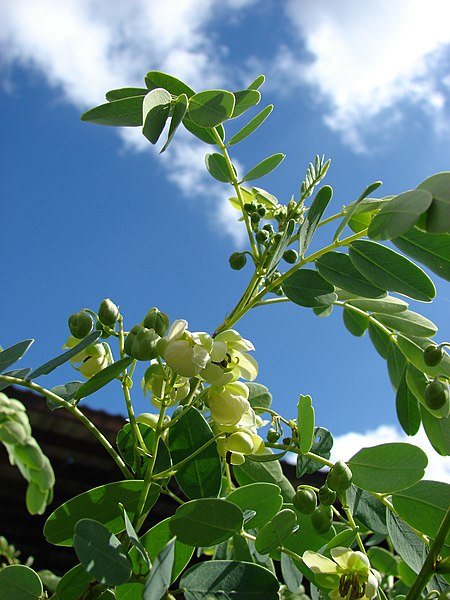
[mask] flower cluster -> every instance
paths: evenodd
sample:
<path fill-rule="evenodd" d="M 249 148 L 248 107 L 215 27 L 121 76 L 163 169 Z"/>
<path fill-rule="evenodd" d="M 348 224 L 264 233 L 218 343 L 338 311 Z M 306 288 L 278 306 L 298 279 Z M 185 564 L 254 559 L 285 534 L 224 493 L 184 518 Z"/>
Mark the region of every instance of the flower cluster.
<path fill-rule="evenodd" d="M 349 600 L 370 600 L 376 596 L 381 579 L 380 573 L 370 567 L 369 559 L 364 553 L 341 547 L 335 547 L 330 550 L 333 561 L 313 551 L 305 551 L 302 558 L 304 562 L 313 572 L 318 585 L 331 590 L 328 595 L 331 600 L 338 600 L 342 598 Z"/>
<path fill-rule="evenodd" d="M 110 364 L 111 364 L 111 356 L 105 347 L 106 344 L 95 342 L 84 349 L 74 356 L 70 361 L 73 367 L 79 371 L 82 375 L 88 379 L 92 377 Z M 62 348 L 73 348 L 80 343 L 80 339 L 70 336 Z"/>

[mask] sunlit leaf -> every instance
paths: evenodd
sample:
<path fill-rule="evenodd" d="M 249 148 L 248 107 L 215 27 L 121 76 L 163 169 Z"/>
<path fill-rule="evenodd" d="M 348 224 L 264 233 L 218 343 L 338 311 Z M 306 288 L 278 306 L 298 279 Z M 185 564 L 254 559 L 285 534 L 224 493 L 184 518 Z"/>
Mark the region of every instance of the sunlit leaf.
<path fill-rule="evenodd" d="M 354 265 L 347 254 L 339 252 L 332 251 L 323 255 L 315 261 L 316 267 L 320 274 L 334 285 L 358 296 L 369 298 L 379 298 L 386 294 L 386 289 L 384 289 L 372 284 Z"/>
<path fill-rule="evenodd" d="M 426 219 L 426 230 L 430 233 L 450 233 L 450 172 L 442 172 L 431 176 L 422 182 L 417 188 L 431 192 L 433 199 L 432 203 L 427 212 Z"/>
<path fill-rule="evenodd" d="M 373 313 L 374 318 L 375 318 L 384 325 L 394 330 L 410 336 L 421 337 L 430 337 L 437 333 L 437 327 L 433 322 L 416 312 L 408 310 L 405 310 L 396 314 L 383 314 Z"/>
<path fill-rule="evenodd" d="M 392 240 L 395 245 L 406 254 L 425 265 L 432 271 L 444 279 L 450 282 L 450 235 L 445 233 L 443 234 L 428 234 L 416 229 L 412 229 L 399 237 Z"/>
<path fill-rule="evenodd" d="M 20 342 L 10 347 L 0 351 L 0 372 L 4 371 L 10 366 L 20 359 L 27 351 L 29 347 L 33 344 L 34 340 L 33 339 L 29 339 Z"/>
<path fill-rule="evenodd" d="M 310 451 L 314 440 L 315 422 L 315 413 L 312 404 L 312 398 L 308 395 L 300 395 L 299 401 L 297 405 L 297 420 L 299 440 L 299 449 L 301 454 L 305 454 Z"/>
<path fill-rule="evenodd" d="M 428 209 L 432 201 L 432 197 L 431 193 L 425 190 L 416 189 L 405 192 L 391 199 L 389 202 L 382 206 L 379 212 L 372 220 L 368 229 L 368 236 L 372 239 L 377 240 L 390 239 L 398 237 L 408 231 L 417 221 L 422 213 Z"/>
<path fill-rule="evenodd" d="M 81 120 L 97 124 L 111 126 L 127 126 L 132 127 L 137 126 L 141 126 L 143 122 L 142 109 L 145 96 L 138 95 L 111 101 L 93 108 L 81 115 Z"/>
<path fill-rule="evenodd" d="M 284 159 L 285 155 L 281 153 L 276 154 L 272 155 L 263 160 L 247 172 L 241 180 L 241 182 L 254 180 L 261 178 L 274 170 Z"/>
<path fill-rule="evenodd" d="M 174 136 L 176 131 L 181 123 L 187 111 L 188 98 L 186 94 L 181 94 L 177 99 L 174 107 L 172 112 L 168 135 L 168 139 L 159 153 L 163 153 L 167 148 Z"/>
<path fill-rule="evenodd" d="M 228 141 L 227 146 L 233 145 L 240 142 L 244 139 L 252 134 L 263 123 L 273 110 L 273 105 L 269 105 L 262 110 L 245 125 Z"/>
<path fill-rule="evenodd" d="M 283 498 L 280 494 L 280 487 L 276 484 L 264 482 L 257 482 L 250 484 L 241 486 L 232 492 L 227 498 L 228 501 L 233 503 L 240 507 L 244 513 L 247 510 L 252 510 L 256 513 L 252 518 L 245 522 L 245 529 L 261 527 L 271 519 L 280 509 L 283 502 Z"/>
<path fill-rule="evenodd" d="M 299 229 L 299 254 L 303 257 L 311 241 L 321 219 L 323 214 L 332 198 L 333 190 L 331 187 L 326 185 L 321 188 L 317 193 L 309 209 L 306 213 L 304 220 Z"/>
<path fill-rule="evenodd" d="M 240 486 L 245 486 L 252 483 L 264 482 L 276 484 L 280 488 L 282 496 L 285 502 L 290 502 L 295 491 L 291 483 L 283 473 L 282 469 L 278 461 L 265 463 L 254 462 L 246 459 L 243 465 L 237 466 L 233 469 L 234 474 Z"/>
<path fill-rule="evenodd" d="M 233 112 L 235 104 L 235 98 L 232 93 L 224 90 L 208 90 L 195 94 L 189 98 L 188 112 L 190 120 L 200 127 L 205 128 L 209 128 L 216 127 L 224 121 L 230 118 Z"/>
<path fill-rule="evenodd" d="M 150 91 L 146 88 L 127 87 L 121 88 L 108 91 L 105 95 L 106 99 L 110 102 L 112 101 L 119 100 L 136 96 L 144 96 Z"/>
<path fill-rule="evenodd" d="M 157 71 L 149 71 L 145 77 L 145 82 L 149 91 L 158 88 L 163 88 L 173 95 L 177 97 L 185 93 L 189 99 L 195 92 L 185 83 L 173 76 L 163 72 Z"/>
<path fill-rule="evenodd" d="M 110 382 L 115 379 L 133 362 L 133 358 L 129 357 L 126 357 L 111 364 L 96 374 L 77 389 L 73 397 L 76 400 L 86 397 L 92 394 L 102 388 Z"/>
<path fill-rule="evenodd" d="M 383 289 L 395 291 L 412 298 L 425 302 L 430 302 L 435 296 L 436 292 L 434 284 L 425 272 L 408 259 L 387 247 L 368 240 L 357 240 L 350 245 L 349 252 L 350 259 L 358 270 L 370 281 L 375 285 Z"/>
<path fill-rule="evenodd" d="M 172 580 L 172 571 L 174 562 L 175 550 L 175 538 L 172 538 L 159 553 L 155 559 L 149 576 L 145 584 L 144 592 L 142 596 L 143 600 L 161 600 L 166 593 Z"/>
<path fill-rule="evenodd" d="M 399 384 L 396 395 L 396 410 L 398 419 L 400 424 L 407 435 L 413 436 L 418 432 L 421 422 L 421 417 L 419 404 L 415 396 L 408 387 L 406 375 L 406 369 Z"/>
<path fill-rule="evenodd" d="M 7 600 L 39 600 L 43 594 L 43 588 L 42 583 L 37 573 L 28 566 L 19 564 L 6 565 L 0 572 L 0 598 Z"/>
<path fill-rule="evenodd" d="M 231 183 L 233 180 L 233 176 L 230 172 L 227 162 L 223 155 L 218 153 L 213 153 L 205 155 L 205 163 L 208 171 L 216 180 L 227 183 Z M 234 178 L 236 178 L 236 172 L 234 169 Z"/>
<path fill-rule="evenodd" d="M 368 186 L 355 202 L 352 203 L 347 209 L 345 216 L 338 227 L 333 237 L 333 241 L 336 241 L 341 233 L 343 231 L 355 212 L 358 208 L 358 207 L 368 196 L 382 185 L 382 181 L 376 181 Z"/>
<path fill-rule="evenodd" d="M 343 318 L 344 324 L 350 333 L 355 336 L 359 337 L 363 335 L 366 331 L 369 324 L 369 320 L 367 315 L 356 312 L 344 306 L 343 314 Z"/>
<path fill-rule="evenodd" d="M 142 108 L 143 112 L 143 126 L 142 133 L 153 145 L 157 142 L 163 130 L 169 115 L 172 98 L 170 93 L 166 90 L 162 88 L 156 88 L 148 93 L 145 97 Z"/>
<path fill-rule="evenodd" d="M 280 547 L 293 531 L 296 524 L 296 516 L 294 511 L 288 508 L 286 508 L 277 513 L 273 518 L 260 529 L 256 537 L 255 544 L 256 550 L 261 554 L 267 554 Z"/>
<path fill-rule="evenodd" d="M 260 92 L 254 89 L 248 89 L 246 90 L 242 90 L 234 93 L 235 99 L 235 104 L 231 118 L 238 117 L 250 108 L 258 104 L 260 100 L 261 96 Z"/>

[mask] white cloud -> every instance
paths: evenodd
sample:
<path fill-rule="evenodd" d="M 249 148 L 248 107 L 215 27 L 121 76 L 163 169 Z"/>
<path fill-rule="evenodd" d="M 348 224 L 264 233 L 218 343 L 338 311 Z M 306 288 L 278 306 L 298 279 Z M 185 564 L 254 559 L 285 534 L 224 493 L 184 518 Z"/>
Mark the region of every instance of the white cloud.
<path fill-rule="evenodd" d="M 324 118 L 327 125 L 341 134 L 346 142 L 356 151 L 366 151 L 365 137 L 371 133 L 379 133 L 380 127 L 386 130 L 391 122 L 399 117 L 399 103 L 409 103 L 421 109 L 430 119 L 436 129 L 449 131 L 445 116 L 450 114 L 450 96 L 442 78 L 448 72 L 450 44 L 450 4 L 445 0 L 429 0 L 426 4 L 420 0 L 381 0 L 370 4 L 353 0 L 310 2 L 303 0 L 289 0 L 285 5 L 286 14 L 308 54 L 308 59 L 302 58 L 290 47 L 282 46 L 274 63 L 274 71 L 290 87 L 294 83 L 311 86 L 316 99 L 318 94 L 325 108 Z"/>

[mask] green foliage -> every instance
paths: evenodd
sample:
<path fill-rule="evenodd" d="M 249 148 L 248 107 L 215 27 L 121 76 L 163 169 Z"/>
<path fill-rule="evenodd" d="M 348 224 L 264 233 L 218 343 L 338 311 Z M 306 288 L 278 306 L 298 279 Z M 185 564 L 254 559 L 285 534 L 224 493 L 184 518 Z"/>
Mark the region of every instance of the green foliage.
<path fill-rule="evenodd" d="M 230 185 L 231 203 L 248 234 L 248 247 L 232 252 L 229 263 L 234 270 L 253 269 L 247 288 L 213 334 L 189 331 L 185 319 L 174 320 L 154 307 L 129 330 L 117 306 L 106 298 L 96 312 L 87 307 L 69 317 L 70 336 L 65 352 L 34 369 L 10 369 L 26 352 L 33 340 L 25 340 L 0 352 L 0 390 L 15 384 L 45 395 L 49 409 L 64 408 L 86 425 L 121 470 L 123 480 L 96 487 L 64 503 L 48 517 L 43 531 L 50 544 L 73 546 L 81 562 L 58 581 L 18 564 L 15 552 L 3 553 L 8 565 L 0 570 L 0 597 L 43 598 L 43 581 L 55 599 L 103 598 L 160 600 L 182 594 L 188 600 L 307 599 L 301 580 L 308 579 L 312 595 L 359 597 L 372 586 L 379 598 L 419 597 L 421 593 L 444 594 L 450 578 L 442 572 L 450 556 L 450 485 L 423 479 L 427 458 L 422 450 L 407 443 L 385 444 L 360 450 L 346 463 L 329 461 L 334 438 L 326 428 L 316 426 L 312 398 L 297 389 L 297 414 L 282 416 L 273 408 L 270 389 L 257 381 L 258 368 L 251 344 L 234 327 L 252 308 L 289 301 L 322 317 L 341 309 L 343 324 L 353 337 L 367 336 L 387 364 L 398 419 L 406 435 L 415 435 L 422 425 L 436 453 L 450 455 L 449 343 L 434 341 L 439 327 L 398 295 L 420 302 L 432 302 L 437 292 L 433 280 L 417 263 L 450 282 L 450 171 L 433 175 L 414 188 L 396 196 L 372 197 L 382 182 L 370 183 L 354 202 L 325 217 L 333 197 L 332 187 L 325 185 L 308 201 L 330 168 L 330 160 L 318 155 L 309 164 L 298 195 L 284 202 L 266 189 L 242 185 L 270 174 L 285 159 L 282 153 L 271 154 L 240 176 L 228 151 L 257 131 L 272 112 L 272 104 L 257 112 L 264 76 L 259 76 L 245 90 L 195 90 L 171 74 L 149 70 L 144 79 L 146 87 L 123 87 L 106 92 L 106 103 L 85 112 L 81 120 L 111 126 L 140 126 L 145 139 L 155 145 L 167 128 L 164 152 L 180 127 L 210 147 L 204 165 L 214 180 Z M 52 498 L 54 475 L 49 462 L 33 438 L 24 406 L 0 393 L 0 440 L 28 483 L 26 502 L 29 512 L 42 514 Z M 78 408 L 77 402 L 108 385 L 122 391 L 129 420 L 112 444 Z M 278 462 L 289 452 L 297 454 L 297 478 L 329 467 L 326 484 L 318 488 L 301 482 L 296 492 Z M 48 390 L 34 381 L 69 361 L 87 381 L 67 381 Z M 146 518 L 160 495 L 170 496 L 179 506 L 170 516 L 142 533 Z M 135 416 L 136 361 L 146 362 L 142 387 L 156 411 Z M 339 558 L 344 575 L 327 572 L 331 559 Z M 229 138 L 228 121 L 239 118 L 242 123 Z M 190 567 L 194 551 L 208 560 Z M 373 570 L 351 547 L 366 551 Z M 267 424 L 266 442 L 258 431 Z M 361 562 L 358 571 L 352 571 L 351 561 Z M 335 399 L 347 410 L 338 392 Z"/>

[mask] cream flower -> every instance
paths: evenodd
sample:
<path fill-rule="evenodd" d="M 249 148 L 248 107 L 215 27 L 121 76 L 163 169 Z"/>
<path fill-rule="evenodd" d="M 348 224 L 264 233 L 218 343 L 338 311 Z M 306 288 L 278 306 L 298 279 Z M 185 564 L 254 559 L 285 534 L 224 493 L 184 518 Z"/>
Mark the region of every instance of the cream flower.
<path fill-rule="evenodd" d="M 106 367 L 111 363 L 110 355 L 106 350 L 104 344 L 97 342 L 95 342 L 81 351 L 70 359 L 72 366 L 88 379 L 92 377 Z M 70 336 L 62 348 L 73 348 L 80 343 L 79 339 Z"/>
<path fill-rule="evenodd" d="M 158 342 L 158 349 L 169 367 L 181 376 L 190 377 L 196 376 L 206 365 L 210 357 L 208 349 L 212 346 L 212 339 L 207 333 L 191 333 L 187 330 L 188 324 L 186 320 L 176 320 L 172 325 L 167 335 Z"/>
<path fill-rule="evenodd" d="M 337 547 L 330 550 L 333 561 L 315 552 L 307 551 L 303 554 L 303 561 L 314 573 L 318 584 L 326 588 L 332 588 L 328 595 L 331 600 L 338 600 L 342 598 L 349 600 L 356 600 L 360 599 L 369 600 L 375 597 L 382 577 L 376 570 L 371 568 L 368 557 L 361 552 L 342 547 Z"/>
<path fill-rule="evenodd" d="M 255 349 L 253 345 L 250 341 L 244 339 L 237 331 L 229 329 L 220 333 L 214 338 L 210 354 L 210 360 L 200 374 L 203 379 L 215 386 L 224 386 L 241 378 L 252 382 L 256 377 L 258 372 L 258 366 L 256 360 L 247 353 Z"/>
<path fill-rule="evenodd" d="M 230 426 L 234 426 L 242 419 L 243 415 L 252 410 L 248 400 L 249 394 L 249 388 L 243 383 L 239 382 L 235 382 L 227 385 L 222 388 L 217 388 L 213 387 L 209 388 L 208 397 L 208 402 L 212 418 L 218 425 Z"/>

